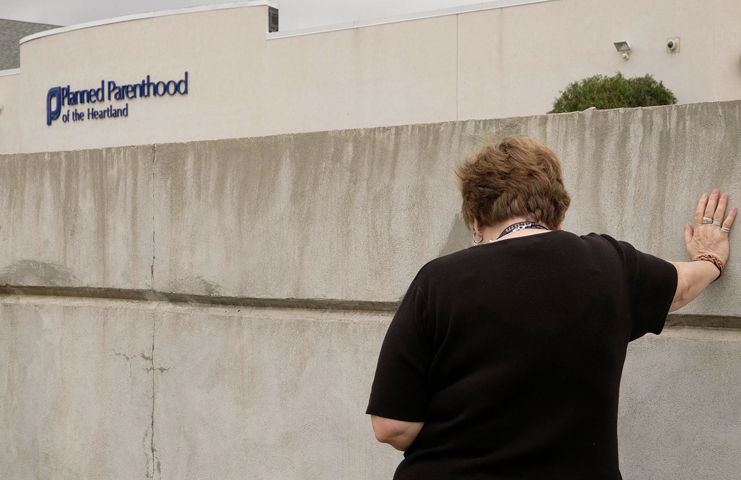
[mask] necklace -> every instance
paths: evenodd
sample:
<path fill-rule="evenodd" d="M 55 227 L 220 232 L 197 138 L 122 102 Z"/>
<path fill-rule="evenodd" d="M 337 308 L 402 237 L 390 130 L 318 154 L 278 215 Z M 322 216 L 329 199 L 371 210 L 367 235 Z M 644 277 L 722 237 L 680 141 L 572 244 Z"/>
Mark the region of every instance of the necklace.
<path fill-rule="evenodd" d="M 539 229 L 548 230 L 547 228 L 535 222 L 525 221 L 523 222 L 518 222 L 507 227 L 503 231 L 499 236 L 497 240 L 509 234 L 520 230 L 529 229 Z"/>

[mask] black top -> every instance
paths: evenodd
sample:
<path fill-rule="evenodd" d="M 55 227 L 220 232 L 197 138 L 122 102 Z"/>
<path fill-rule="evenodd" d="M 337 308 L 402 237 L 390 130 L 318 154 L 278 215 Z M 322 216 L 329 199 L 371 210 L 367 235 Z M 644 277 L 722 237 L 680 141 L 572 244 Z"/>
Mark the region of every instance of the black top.
<path fill-rule="evenodd" d="M 462 479 L 619 480 L 617 426 L 619 385 L 628 342 L 649 332 L 660 333 L 677 287 L 677 271 L 670 263 L 635 250 L 631 245 L 604 235 L 577 236 L 562 230 L 482 244 L 432 261 L 420 270 L 402 301 L 383 342 L 367 413 L 383 417 L 425 424 L 397 470 L 394 479 Z"/>

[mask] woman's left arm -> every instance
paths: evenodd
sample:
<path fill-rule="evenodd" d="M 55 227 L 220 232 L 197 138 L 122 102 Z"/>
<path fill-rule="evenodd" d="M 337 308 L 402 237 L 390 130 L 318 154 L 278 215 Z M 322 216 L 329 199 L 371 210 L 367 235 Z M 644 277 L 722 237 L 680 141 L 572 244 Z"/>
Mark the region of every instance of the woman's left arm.
<path fill-rule="evenodd" d="M 398 450 L 402 451 L 406 451 L 416 438 L 424 425 L 424 422 L 409 422 L 397 420 L 371 415 L 372 425 L 376 438 L 380 442 L 389 444 Z"/>

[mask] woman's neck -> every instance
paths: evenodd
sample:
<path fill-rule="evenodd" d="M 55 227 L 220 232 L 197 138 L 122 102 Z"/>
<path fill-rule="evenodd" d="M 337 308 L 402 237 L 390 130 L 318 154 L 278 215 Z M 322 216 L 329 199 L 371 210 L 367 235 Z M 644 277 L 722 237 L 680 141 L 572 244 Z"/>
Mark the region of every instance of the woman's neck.
<path fill-rule="evenodd" d="M 524 217 L 512 217 L 506 221 L 485 227 L 479 230 L 482 233 L 483 237 L 481 244 L 491 243 L 499 240 L 508 239 L 538 234 L 546 232 L 550 230 L 536 229 L 521 229 L 508 234 L 501 238 L 498 238 L 506 228 L 518 222 L 525 222 L 532 221 Z"/>

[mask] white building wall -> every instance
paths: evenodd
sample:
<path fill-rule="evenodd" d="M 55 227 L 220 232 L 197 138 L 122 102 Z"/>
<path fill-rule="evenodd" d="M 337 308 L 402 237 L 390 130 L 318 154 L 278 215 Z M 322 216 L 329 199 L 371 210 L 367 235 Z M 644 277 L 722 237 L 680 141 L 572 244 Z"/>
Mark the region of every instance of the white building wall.
<path fill-rule="evenodd" d="M 18 119 L 19 117 L 19 84 L 20 76 L 19 71 L 13 70 L 9 71 L 0 71 L 0 153 L 20 152 L 19 131 Z"/>
<path fill-rule="evenodd" d="M 539 114 L 550 110 L 554 100 L 567 84 L 596 74 L 613 75 L 618 71 L 629 77 L 652 74 L 674 92 L 680 104 L 741 99 L 741 38 L 738 34 L 738 26 L 741 21 L 741 2 L 722 0 L 699 1 L 689 0 L 626 0 L 618 2 L 603 0 L 560 0 L 458 15 L 458 65 L 459 119 L 492 118 Z M 633 50 L 626 62 L 613 47 L 614 41 L 629 41 Z M 669 37 L 681 37 L 680 53 L 667 53 L 666 43 Z"/>
<path fill-rule="evenodd" d="M 266 43 L 266 85 L 271 104 L 268 119 L 261 134 L 274 134 L 448 121 L 456 118 L 457 51 L 456 46 L 457 16 L 448 16 L 270 40 Z"/>
<path fill-rule="evenodd" d="M 545 0 L 534 3 L 497 8 L 507 2 L 493 2 L 408 18 L 363 22 L 305 32 L 267 33 L 269 2 L 245 2 L 121 21 L 33 36 L 21 45 L 21 74 L 12 80 L 0 76 L 0 99 L 17 97 L 17 107 L 0 115 L 0 153 L 70 150 L 126 145 L 259 136 L 289 133 L 540 114 L 550 110 L 554 99 L 570 82 L 596 74 L 612 75 L 619 70 L 629 77 L 652 74 L 674 91 L 680 103 L 741 99 L 741 39 L 737 35 L 741 12 L 739 0 L 623 0 Z M 148 74 L 155 80 L 180 80 L 186 70 L 189 74 L 189 95 L 130 100 L 129 117 L 46 126 L 46 96 L 50 87 L 70 85 L 74 89 L 97 87 L 102 79 L 125 83 L 140 82 Z M 628 40 L 634 48 L 627 62 L 614 50 L 613 41 Z M 680 36 L 680 53 L 666 53 L 666 39 Z"/>
<path fill-rule="evenodd" d="M 21 44 L 21 99 L 25 107 L 20 117 L 22 151 L 54 151 L 138 144 L 247 136 L 260 128 L 264 114 L 264 52 L 267 23 L 267 6 L 260 7 L 225 9 L 151 18 L 110 24 L 42 37 Z M 99 87 L 101 80 L 139 84 L 148 74 L 153 80 L 181 80 L 187 70 L 189 74 L 189 94 L 129 100 L 129 117 L 66 123 L 56 120 L 50 127 L 46 125 L 46 97 L 49 87 L 70 85 L 73 90 Z M 106 101 L 101 106 L 123 107 L 127 102 Z M 87 109 L 90 105 L 79 105 L 77 109 Z"/>

